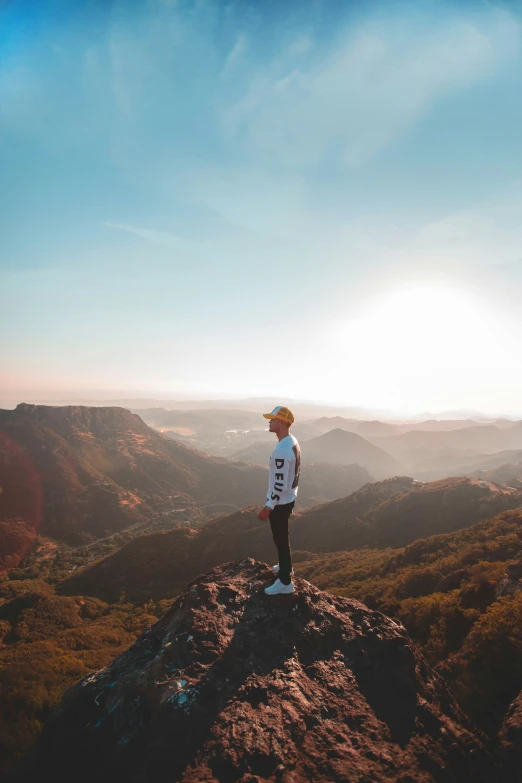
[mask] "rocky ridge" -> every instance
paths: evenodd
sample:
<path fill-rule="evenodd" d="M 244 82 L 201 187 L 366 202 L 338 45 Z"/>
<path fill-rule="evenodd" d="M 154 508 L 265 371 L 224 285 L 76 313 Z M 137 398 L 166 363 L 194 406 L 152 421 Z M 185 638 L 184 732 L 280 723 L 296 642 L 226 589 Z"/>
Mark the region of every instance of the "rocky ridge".
<path fill-rule="evenodd" d="M 407 477 L 396 477 L 365 485 L 347 497 L 293 514 L 290 520 L 290 534 L 295 562 L 314 553 L 347 551 L 364 547 L 376 548 L 404 546 L 417 539 L 470 526 L 479 520 L 491 517 L 502 510 L 522 503 L 522 494 L 514 490 L 508 494 L 475 484 L 470 479 L 458 478 L 424 484 Z M 185 529 L 139 537 L 111 555 L 73 574 L 59 586 L 59 592 L 69 595 L 92 595 L 112 603 L 124 592 L 127 599 L 136 602 L 175 596 L 195 577 L 227 560 L 239 560 L 251 556 L 263 561 L 273 556 L 273 545 L 267 524 L 258 519 L 259 506 L 250 506 L 213 521 L 196 531 Z"/>
<path fill-rule="evenodd" d="M 52 715 L 33 753 L 12 779 L 18 781 L 33 779 L 35 773 L 69 782 L 72 769 L 79 783 L 120 779 L 137 783 L 151 780 L 259 783 L 266 781 L 297 783 L 301 781 L 373 781 L 409 783 L 492 781 L 492 763 L 480 737 L 473 729 L 439 676 L 434 674 L 401 625 L 353 600 L 334 596 L 297 577 L 295 594 L 268 598 L 262 589 L 274 579 L 267 566 L 249 558 L 217 567 L 193 581 L 164 616 L 129 649 L 106 668 L 85 678 L 67 692 L 59 709 Z"/>

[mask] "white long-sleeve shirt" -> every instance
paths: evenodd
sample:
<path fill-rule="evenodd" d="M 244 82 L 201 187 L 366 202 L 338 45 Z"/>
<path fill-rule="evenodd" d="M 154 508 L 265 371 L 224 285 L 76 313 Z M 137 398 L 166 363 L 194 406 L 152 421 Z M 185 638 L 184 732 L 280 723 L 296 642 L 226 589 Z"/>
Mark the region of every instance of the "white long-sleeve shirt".
<path fill-rule="evenodd" d="M 269 472 L 269 480 L 266 505 L 272 509 L 277 505 L 289 503 L 295 500 L 297 495 L 300 470 L 300 462 L 301 456 L 299 443 L 294 435 L 290 434 L 277 443 L 270 457 Z"/>

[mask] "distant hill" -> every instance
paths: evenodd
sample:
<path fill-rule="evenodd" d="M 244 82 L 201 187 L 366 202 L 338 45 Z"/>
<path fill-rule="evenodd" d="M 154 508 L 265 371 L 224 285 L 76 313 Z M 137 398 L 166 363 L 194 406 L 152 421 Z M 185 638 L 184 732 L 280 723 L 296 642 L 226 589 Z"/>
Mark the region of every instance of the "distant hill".
<path fill-rule="evenodd" d="M 356 418 L 348 418 L 341 416 L 332 416 L 330 417 L 324 416 L 314 421 L 314 426 L 318 431 L 317 435 L 326 433 L 336 428 L 351 432 L 355 432 L 358 425 L 362 423 L 360 419 Z"/>
<path fill-rule="evenodd" d="M 217 445 L 219 454 L 232 438 L 225 434 L 229 431 L 231 437 L 235 432 L 257 430 L 260 436 L 264 428 L 264 420 L 261 415 L 248 411 L 213 409 L 189 410 L 167 410 L 160 408 L 152 409 L 133 409 L 149 426 L 171 436 L 194 448 L 206 451 L 210 445 Z"/>
<path fill-rule="evenodd" d="M 3 490 L 0 494 L 0 520 L 18 520 L 24 525 L 7 537 L 0 537 L 0 565 L 5 556 L 13 563 L 15 541 L 20 540 L 20 553 L 31 539 L 31 531 L 75 546 L 130 528 L 138 529 L 158 519 L 164 528 L 171 528 L 181 521 L 199 524 L 225 510 L 265 502 L 268 480 L 267 460 L 263 468 L 202 453 L 163 435 L 149 427 L 136 415 L 122 408 L 52 407 L 20 404 L 14 411 L 0 411 L 0 464 Z M 305 507 L 346 495 L 373 477 L 360 466 L 341 466 L 327 471 L 323 466 L 304 466 L 306 478 L 298 496 L 298 506 Z"/>
<path fill-rule="evenodd" d="M 486 420 L 462 419 L 430 419 L 423 421 L 393 423 L 377 420 L 365 421 L 339 417 L 324 417 L 315 421 L 315 427 L 321 429 L 323 434 L 331 429 L 338 428 L 357 433 L 366 438 L 376 438 L 402 434 L 412 431 L 435 432 L 448 432 L 478 426 L 495 426 L 499 429 L 509 429 L 521 422 L 507 419 Z"/>
<path fill-rule="evenodd" d="M 411 465 L 411 473 L 418 479 L 424 481 L 428 481 L 440 479 L 449 476 L 459 476 L 466 475 L 470 469 L 468 466 L 480 466 L 484 460 L 487 460 L 490 456 L 473 449 L 455 449 L 447 448 L 432 452 L 421 451 L 423 456 Z M 427 452 L 429 456 L 425 456 Z"/>
<path fill-rule="evenodd" d="M 193 521 L 206 516 L 199 509 L 209 503 L 226 502 L 242 506 L 259 497 L 261 503 L 266 491 L 266 470 L 203 454 L 168 438 L 150 428 L 137 416 L 122 408 L 52 407 L 21 404 L 13 411 L 0 411 L 0 431 L 4 446 L 0 459 L 6 490 L 0 496 L 0 518 L 21 518 L 33 523 L 43 535 L 73 543 L 101 537 L 149 519 L 154 515 L 179 509 Z M 36 518 L 36 510 L 28 520 L 28 502 L 38 495 L 42 498 L 41 518 Z"/>
<path fill-rule="evenodd" d="M 189 426 L 199 428 L 210 426 L 220 430 L 237 429 L 243 429 L 262 428 L 264 420 L 261 414 L 250 411 L 230 409 L 206 408 L 191 410 L 167 410 L 163 408 L 149 408 L 145 409 L 131 409 L 147 423 L 155 427 L 185 427 Z"/>
<path fill-rule="evenodd" d="M 431 419 L 419 422 L 407 423 L 402 423 L 397 425 L 400 432 L 414 431 L 428 431 L 437 432 L 454 431 L 472 426 L 477 426 L 479 422 L 469 418 L 467 419 L 445 419 L 441 420 Z M 488 424 L 495 423 L 490 421 Z"/>
<path fill-rule="evenodd" d="M 467 478 L 453 478 L 422 484 L 404 476 L 364 486 L 349 496 L 307 511 L 300 515 L 298 529 L 292 537 L 296 548 L 312 552 L 336 551 L 365 547 L 404 546 L 417 538 L 460 529 L 492 516 L 502 510 L 522 506 L 522 493 L 510 488 L 482 486 L 479 481 Z"/>
<path fill-rule="evenodd" d="M 380 438 L 407 433 L 411 431 L 434 432 L 449 432 L 479 426 L 494 426 L 500 429 L 509 429 L 521 422 L 507 419 L 486 420 L 462 419 L 444 419 L 440 420 L 432 419 L 421 421 L 394 423 L 379 420 L 363 421 L 355 419 L 349 419 L 339 416 L 335 417 L 323 417 L 314 423 L 315 428 L 320 428 L 322 432 L 316 434 L 323 434 L 331 429 L 338 428 L 357 433 L 366 438 Z"/>
<path fill-rule="evenodd" d="M 480 453 L 493 453 L 510 449 L 522 449 L 522 422 L 518 422 L 508 428 L 501 428 L 491 425 L 477 425 L 447 432 L 432 432 L 413 430 L 405 433 L 384 438 L 372 438 L 372 442 L 384 449 L 394 457 L 402 462 L 403 466 L 411 465 L 421 459 L 430 457 L 432 453 L 445 449 L 462 450 L 474 450 Z"/>
<path fill-rule="evenodd" d="M 268 465 L 269 459 L 275 445 L 274 440 L 270 439 L 270 441 L 263 442 L 257 441 L 236 451 L 231 454 L 231 458 L 258 465 Z"/>
<path fill-rule="evenodd" d="M 506 428 L 504 429 L 509 429 L 516 425 L 520 423 L 520 420 L 513 420 L 505 418 L 498 418 L 491 422 L 495 426 L 501 429 Z"/>
<path fill-rule="evenodd" d="M 4 490 L 0 496 L 0 518 L 21 518 L 43 534 L 73 542 L 82 540 L 84 536 L 103 536 L 109 532 L 125 528 L 143 520 L 152 509 L 131 487 L 125 486 L 107 472 L 107 461 L 89 459 L 81 445 L 82 438 L 88 447 L 97 438 L 77 420 L 75 425 L 68 419 L 64 419 L 62 409 L 44 409 L 20 404 L 15 411 L 0 411 L 0 438 L 2 442 L 0 457 L 0 468 Z M 103 414 L 108 409 L 98 409 L 105 420 L 111 419 L 116 429 L 121 413 Z M 124 459 L 115 449 L 114 463 L 121 469 Z M 65 430 L 69 431 L 79 446 L 68 441 Z M 127 411 L 123 418 L 132 416 Z"/>
<path fill-rule="evenodd" d="M 334 465 L 318 463 L 311 463 L 304 461 L 301 465 L 300 484 L 296 510 L 301 510 L 345 496 L 357 490 L 364 485 L 374 481 L 374 477 L 364 468 L 357 464 L 341 465 Z"/>
<path fill-rule="evenodd" d="M 365 438 L 386 437 L 399 433 L 402 430 L 396 425 L 383 422 L 377 420 L 373 421 L 366 421 L 358 423 L 353 431 Z"/>
<path fill-rule="evenodd" d="M 316 431 L 315 436 L 326 433 L 335 429 L 340 429 L 349 432 L 357 433 L 364 437 L 383 437 L 402 432 L 400 426 L 377 420 L 364 420 L 348 418 L 339 416 L 333 417 L 323 417 L 316 420 L 313 424 Z"/>
<path fill-rule="evenodd" d="M 360 435 L 337 428 L 330 431 L 323 435 L 307 441 L 303 449 L 303 459 L 315 462 L 342 464 L 356 463 L 364 467 L 377 478 L 383 478 L 394 475 L 397 471 L 397 462 L 382 448 L 377 447 Z"/>
<path fill-rule="evenodd" d="M 189 446 L 213 455 L 229 457 L 239 450 L 261 441 L 275 445 L 275 435 L 268 430 L 268 421 L 259 413 L 248 411 L 221 409 L 181 410 L 170 411 L 159 408 L 134 410 L 147 424 L 172 438 L 180 441 Z M 322 432 L 309 422 L 297 422 L 292 428 L 292 433 L 301 441 L 309 439 Z"/>
<path fill-rule="evenodd" d="M 422 480 L 433 480 L 447 476 L 463 476 L 478 477 L 482 473 L 494 471 L 503 465 L 517 465 L 522 462 L 522 450 L 506 450 L 492 454 L 478 454 L 472 451 L 454 451 L 448 449 L 437 453 L 430 457 L 416 463 L 414 472 L 416 477 Z M 499 473 L 498 483 L 505 483 Z M 495 480 L 492 474 L 491 480 Z"/>
<path fill-rule="evenodd" d="M 465 527 L 507 508 L 522 504 L 522 492 L 494 490 L 471 479 L 453 479 L 428 485 L 420 484 L 407 477 L 398 477 L 367 485 L 346 497 L 291 516 L 291 544 L 294 552 L 324 552 L 369 547 L 399 546 L 424 536 Z M 180 530 L 140 537 L 127 544 L 114 554 L 74 574 L 61 585 L 60 590 L 69 595 L 93 595 L 110 602 L 117 600 L 122 593 L 130 600 L 139 603 L 175 595 L 189 581 L 202 572 L 227 560 L 251 556 L 271 563 L 275 552 L 268 524 L 258 521 L 256 509 L 251 507 L 213 521 L 198 531 Z"/>
<path fill-rule="evenodd" d="M 494 418 L 486 415 L 480 411 L 472 409 L 460 409 L 456 410 L 447 410 L 439 412 L 435 415 L 431 412 L 427 411 L 420 413 L 413 418 L 420 421 L 437 419 L 437 417 L 441 420 L 458 420 L 471 419 L 478 422 L 491 422 Z"/>
<path fill-rule="evenodd" d="M 494 469 L 484 471 L 480 470 L 476 471 L 470 475 L 485 481 L 499 483 L 519 489 L 522 489 L 522 461 L 516 464 L 506 463 L 501 465 Z"/>
<path fill-rule="evenodd" d="M 381 449 L 368 442 L 360 435 L 340 429 L 336 429 L 325 434 L 306 441 L 300 441 L 302 458 L 303 462 L 339 465 L 351 465 L 355 464 L 361 466 L 378 479 L 393 474 L 398 464 Z M 273 442 L 256 442 L 249 446 L 232 453 L 232 458 L 258 465 L 266 465 L 274 446 Z"/>

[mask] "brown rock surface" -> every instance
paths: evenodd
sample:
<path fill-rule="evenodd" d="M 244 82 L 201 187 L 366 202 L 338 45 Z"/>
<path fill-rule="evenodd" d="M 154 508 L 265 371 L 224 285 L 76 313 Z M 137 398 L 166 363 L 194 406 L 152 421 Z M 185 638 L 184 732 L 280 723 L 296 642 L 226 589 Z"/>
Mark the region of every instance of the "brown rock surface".
<path fill-rule="evenodd" d="M 501 779 L 507 783 L 520 783 L 522 780 L 522 691 L 511 705 L 505 717 L 499 734 L 500 748 Z"/>
<path fill-rule="evenodd" d="M 274 577 L 265 565 L 249 559 L 222 565 L 193 581 L 162 619 L 105 669 L 89 676 L 71 688 L 45 728 L 32 757 L 17 771 L 16 781 L 34 779 L 35 774 L 58 781 L 126 781 L 138 783 L 155 780 L 222 782 L 379 781 L 407 783 L 493 781 L 490 759 L 482 743 L 442 681 L 434 674 L 400 625 L 354 600 L 331 596 L 298 577 L 293 595 L 267 597 L 263 589 Z"/>

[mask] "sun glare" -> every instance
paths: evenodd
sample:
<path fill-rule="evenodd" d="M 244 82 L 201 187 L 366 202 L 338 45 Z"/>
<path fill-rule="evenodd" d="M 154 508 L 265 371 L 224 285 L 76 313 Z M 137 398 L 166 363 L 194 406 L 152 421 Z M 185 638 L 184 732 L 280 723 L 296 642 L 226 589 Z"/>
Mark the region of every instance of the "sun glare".
<path fill-rule="evenodd" d="M 442 366 L 446 368 L 468 366 L 483 365 L 485 352 L 491 349 L 500 360 L 505 352 L 507 335 L 489 307 L 473 294 L 457 289 L 424 286 L 408 288 L 393 292 L 372 303 L 364 312 L 336 326 L 336 342 L 346 345 L 362 354 L 372 353 L 389 362 L 396 362 L 400 355 L 416 356 L 418 364 L 431 367 Z"/>
<path fill-rule="evenodd" d="M 411 405 L 436 404 L 450 404 L 456 394 L 474 398 L 480 388 L 487 394 L 498 387 L 498 378 L 507 370 L 513 378 L 514 368 L 519 362 L 517 342 L 521 337 L 506 315 L 476 294 L 456 288 L 424 285 L 400 288 L 364 304 L 356 313 L 331 324 L 329 334 L 334 357 L 324 364 L 323 378 L 329 387 L 338 388 L 358 399 L 389 406 L 409 401 Z"/>

